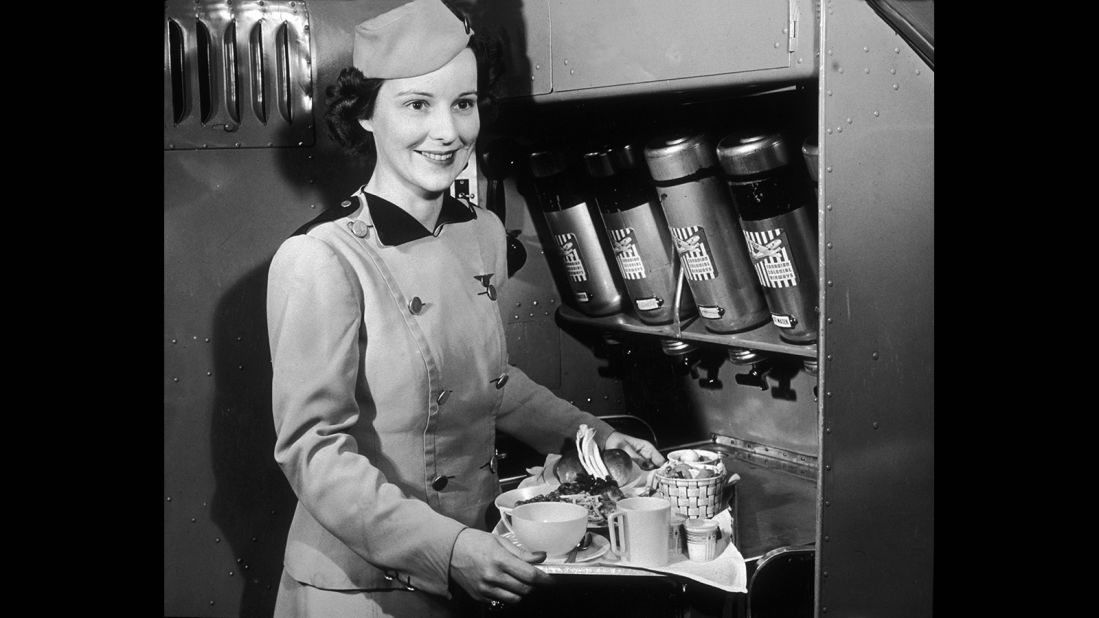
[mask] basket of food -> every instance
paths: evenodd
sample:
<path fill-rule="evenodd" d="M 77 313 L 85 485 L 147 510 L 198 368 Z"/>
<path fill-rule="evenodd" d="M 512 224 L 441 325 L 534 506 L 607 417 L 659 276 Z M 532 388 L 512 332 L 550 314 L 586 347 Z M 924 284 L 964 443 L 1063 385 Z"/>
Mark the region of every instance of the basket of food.
<path fill-rule="evenodd" d="M 657 494 L 669 500 L 676 511 L 688 518 L 712 518 L 724 508 L 723 497 L 726 480 L 728 475 L 720 455 L 711 451 L 692 449 L 683 449 L 668 453 L 667 462 L 656 471 L 653 477 L 653 485 Z"/>

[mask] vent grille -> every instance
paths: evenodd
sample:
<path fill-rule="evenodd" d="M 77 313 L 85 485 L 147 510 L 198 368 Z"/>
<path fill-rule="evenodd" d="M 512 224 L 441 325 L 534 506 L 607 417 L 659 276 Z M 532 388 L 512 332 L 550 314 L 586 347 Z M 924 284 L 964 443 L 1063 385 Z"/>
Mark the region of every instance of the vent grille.
<path fill-rule="evenodd" d="M 295 147 L 314 145 L 313 85 L 309 17 L 305 1 L 295 0 L 208 1 L 202 0 L 166 0 L 165 5 L 164 40 L 164 142 L 166 150 L 214 148 Z"/>

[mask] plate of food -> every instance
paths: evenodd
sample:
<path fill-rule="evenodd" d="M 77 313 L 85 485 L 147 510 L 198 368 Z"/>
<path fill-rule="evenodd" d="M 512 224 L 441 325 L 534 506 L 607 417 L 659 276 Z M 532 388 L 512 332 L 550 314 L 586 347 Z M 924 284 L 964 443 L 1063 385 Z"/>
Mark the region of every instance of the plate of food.
<path fill-rule="evenodd" d="M 602 450 L 595 444 L 594 431 L 583 424 L 577 434 L 576 450 L 564 452 L 553 468 L 552 478 L 556 481 L 514 489 L 500 494 L 494 503 L 502 515 L 519 504 L 542 501 L 568 502 L 585 506 L 589 511 L 588 528 L 606 528 L 608 515 L 614 512 L 618 500 L 640 495 L 648 489 L 642 481 L 646 475 L 630 458 L 625 452 L 617 449 Z"/>

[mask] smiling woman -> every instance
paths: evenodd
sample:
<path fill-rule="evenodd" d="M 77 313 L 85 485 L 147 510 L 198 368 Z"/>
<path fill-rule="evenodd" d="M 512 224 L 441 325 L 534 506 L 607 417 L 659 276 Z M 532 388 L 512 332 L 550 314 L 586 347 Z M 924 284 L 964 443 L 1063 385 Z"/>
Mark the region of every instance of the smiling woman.
<path fill-rule="evenodd" d="M 275 458 L 298 499 L 287 541 L 275 616 L 324 615 L 465 616 L 476 602 L 513 603 L 553 579 L 535 566 L 546 554 L 522 550 L 488 530 L 485 515 L 499 490 L 494 451 L 497 430 L 508 434 L 543 453 L 549 453 L 587 424 L 601 448 L 622 448 L 639 460 L 664 461 L 650 442 L 615 432 L 607 423 L 563 400 L 508 363 L 507 344 L 496 291 L 508 282 L 506 236 L 501 220 L 474 205 L 450 196 L 449 188 L 471 158 L 480 131 L 482 101 L 491 88 L 493 48 L 439 0 L 414 0 L 356 26 L 353 62 L 328 89 L 326 121 L 332 138 L 354 153 L 376 158 L 372 176 L 347 198 L 304 225 L 278 248 L 269 268 L 267 314 L 272 365 L 272 408 L 276 432 Z"/>

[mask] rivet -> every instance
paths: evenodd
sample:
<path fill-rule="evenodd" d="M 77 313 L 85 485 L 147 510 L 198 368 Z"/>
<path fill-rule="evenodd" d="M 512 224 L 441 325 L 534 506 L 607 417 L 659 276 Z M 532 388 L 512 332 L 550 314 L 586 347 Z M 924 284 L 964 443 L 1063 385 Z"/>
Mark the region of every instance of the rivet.
<path fill-rule="evenodd" d="M 231 578 L 234 574 L 234 571 L 230 571 L 229 570 L 228 574 Z"/>
<path fill-rule="evenodd" d="M 830 317 L 825 319 L 828 324 L 832 324 L 833 323 L 833 319 Z"/>
<path fill-rule="evenodd" d="M 575 70 L 574 69 L 570 69 L 570 75 L 574 75 L 575 74 Z"/>
<path fill-rule="evenodd" d="M 567 59 L 564 60 L 564 65 L 568 65 L 569 63 Z"/>
<path fill-rule="evenodd" d="M 826 209 L 830 211 L 832 210 L 832 206 L 831 204 L 827 204 L 826 207 Z"/>
<path fill-rule="evenodd" d="M 173 338 L 172 340 L 171 338 L 171 343 L 174 344 L 178 343 L 177 342 L 177 340 Z"/>
<path fill-rule="evenodd" d="M 775 42 L 774 45 L 775 48 L 781 47 L 780 46 L 779 42 Z"/>
<path fill-rule="evenodd" d="M 532 74 L 531 79 L 532 82 L 535 81 L 535 75 L 534 77 Z"/>
<path fill-rule="evenodd" d="M 518 320 L 520 316 L 518 314 L 514 314 L 516 315 L 513 315 L 513 319 Z"/>
<path fill-rule="evenodd" d="M 833 243 L 829 242 L 826 245 L 828 249 L 832 249 L 833 245 Z"/>
<path fill-rule="evenodd" d="M 270 513 L 272 516 L 276 514 L 276 511 L 275 510 L 271 510 Z"/>
<path fill-rule="evenodd" d="M 826 93 L 828 96 L 832 96 L 832 92 L 831 90 L 827 90 Z"/>
<path fill-rule="evenodd" d="M 840 127 L 837 127 L 837 132 L 838 132 L 842 133 L 843 129 L 841 125 Z"/>
<path fill-rule="evenodd" d="M 869 47 L 864 45 L 863 50 L 865 53 L 869 53 Z"/>
<path fill-rule="evenodd" d="M 296 144 L 299 146 L 303 146 L 304 144 L 304 142 L 302 141 L 300 141 Z M 312 182 L 312 179 L 310 179 L 310 182 Z"/>
<path fill-rule="evenodd" d="M 536 70 L 540 70 L 541 68 L 540 64 L 536 64 Z"/>
<path fill-rule="evenodd" d="M 870 73 L 870 69 L 868 67 L 864 68 L 864 74 L 868 74 Z"/>
<path fill-rule="evenodd" d="M 243 560 L 243 558 L 237 558 L 236 560 L 237 564 L 242 564 Z"/>
<path fill-rule="evenodd" d="M 797 59 L 797 63 L 800 64 L 801 64 L 803 60 L 800 57 Z"/>
<path fill-rule="evenodd" d="M 170 149 L 174 149 L 174 144 L 169 144 L 168 147 Z M 178 126 L 178 123 L 177 125 L 174 126 Z"/>
<path fill-rule="evenodd" d="M 221 541 L 220 537 L 216 537 L 215 539 L 215 543 L 220 543 Z"/>
<path fill-rule="evenodd" d="M 244 570 L 248 570 L 250 567 L 250 566 L 246 564 L 242 566 Z"/>
<path fill-rule="evenodd" d="M 549 316 L 549 312 L 547 311 L 545 311 L 544 314 L 545 316 Z"/>
<path fill-rule="evenodd" d="M 826 168 L 826 172 L 831 173 L 832 171 L 832 166 L 827 166 Z"/>
<path fill-rule="evenodd" d="M 212 606 L 214 606 L 215 603 L 212 599 L 210 602 L 209 600 L 209 605 Z"/>
<path fill-rule="evenodd" d="M 824 503 L 825 507 L 830 507 L 830 501 L 827 501 L 827 499 Z"/>
<path fill-rule="evenodd" d="M 166 501 L 169 502 L 171 502 L 172 499 L 169 495 L 167 498 L 166 496 Z"/>
<path fill-rule="evenodd" d="M 315 204 L 311 204 L 310 207 L 311 209 L 315 209 L 316 207 L 316 205 Z"/>
<path fill-rule="evenodd" d="M 242 341 L 242 337 L 240 336 L 239 336 L 235 339 L 238 341 Z"/>
<path fill-rule="evenodd" d="M 538 302 L 539 301 L 535 300 L 531 302 L 533 306 L 538 306 Z"/>
<path fill-rule="evenodd" d="M 832 134 L 833 130 L 831 128 L 827 128 L 829 129 L 826 129 L 827 134 Z"/>
<path fill-rule="evenodd" d="M 832 356 L 831 354 L 827 354 L 825 359 L 829 361 L 832 360 Z"/>
<path fill-rule="evenodd" d="M 915 73 L 916 75 L 920 75 L 921 73 L 919 68 L 915 69 Z"/>
<path fill-rule="evenodd" d="M 891 85 L 894 90 L 898 90 L 899 89 L 899 85 L 897 83 L 895 83 Z"/>
<path fill-rule="evenodd" d="M 267 142 L 267 146 L 270 147 L 272 147 L 273 146 L 273 142 Z"/>
<path fill-rule="evenodd" d="M 238 365 L 238 370 L 244 370 L 243 365 Z"/>
<path fill-rule="evenodd" d="M 872 354 L 872 358 L 876 361 L 879 357 L 879 353 L 877 352 L 873 352 Z"/>
<path fill-rule="evenodd" d="M 831 466 L 829 465 L 825 465 L 825 471 L 829 471 L 831 470 Z"/>
<path fill-rule="evenodd" d="M 852 118 L 848 117 L 846 120 L 847 124 L 852 124 L 853 122 Z"/>
<path fill-rule="evenodd" d="M 830 541 L 830 536 L 826 535 L 824 537 L 824 541 L 826 542 Z"/>
<path fill-rule="evenodd" d="M 842 67 L 841 66 L 838 70 L 839 73 L 844 73 L 844 68 Z"/>
<path fill-rule="evenodd" d="M 875 110 L 873 113 L 874 116 L 876 117 L 880 116 L 880 115 L 879 111 Z"/>
<path fill-rule="evenodd" d="M 236 148 L 240 148 L 241 147 L 241 143 L 239 142 L 235 142 L 234 145 Z"/>
<path fill-rule="evenodd" d="M 206 374 L 208 377 L 212 376 L 212 372 L 211 371 L 207 371 Z"/>
<path fill-rule="evenodd" d="M 831 433 L 831 429 L 826 427 L 825 432 L 829 434 Z"/>
<path fill-rule="evenodd" d="M 878 429 L 879 425 L 878 422 L 873 422 L 872 425 L 873 429 Z"/>
<path fill-rule="evenodd" d="M 827 393 L 826 391 L 826 397 L 831 398 L 832 396 L 832 392 L 828 391 Z"/>
<path fill-rule="evenodd" d="M 204 340 L 204 342 L 208 343 L 210 342 L 210 338 L 209 337 L 205 337 Z"/>
<path fill-rule="evenodd" d="M 830 48 L 828 51 L 827 49 L 827 53 L 829 56 L 833 55 L 833 52 Z"/>
<path fill-rule="evenodd" d="M 193 517 L 190 519 L 191 523 L 196 523 L 196 521 L 197 521 L 195 517 Z"/>
<path fill-rule="evenodd" d="M 787 28 L 782 28 L 782 33 L 785 34 L 788 32 Z"/>
<path fill-rule="evenodd" d="M 822 613 L 828 613 L 828 608 L 826 607 L 822 607 Z"/>
<path fill-rule="evenodd" d="M 830 287 L 834 286 L 833 285 L 833 282 L 830 280 L 827 281 L 827 286 Z"/>
<path fill-rule="evenodd" d="M 192 336 L 192 339 L 196 341 L 198 340 L 197 336 Z"/>
<path fill-rule="evenodd" d="M 898 54 L 900 53 L 900 49 L 898 48 L 894 48 L 894 52 Z"/>
<path fill-rule="evenodd" d="M 891 68 L 890 70 L 890 74 L 894 75 L 896 74 L 896 70 L 895 68 Z"/>
<path fill-rule="evenodd" d="M 529 312 L 529 317 L 533 318 L 534 317 L 534 313 L 532 311 L 530 314 Z"/>
<path fill-rule="evenodd" d="M 250 541 L 254 543 L 257 542 L 257 537 L 252 537 Z"/>
<path fill-rule="evenodd" d="M 203 149 L 206 149 L 208 147 L 205 143 L 201 145 L 202 150 Z"/>
<path fill-rule="evenodd" d="M 179 383 L 178 382 L 181 380 L 177 377 L 173 377 L 173 382 Z"/>

